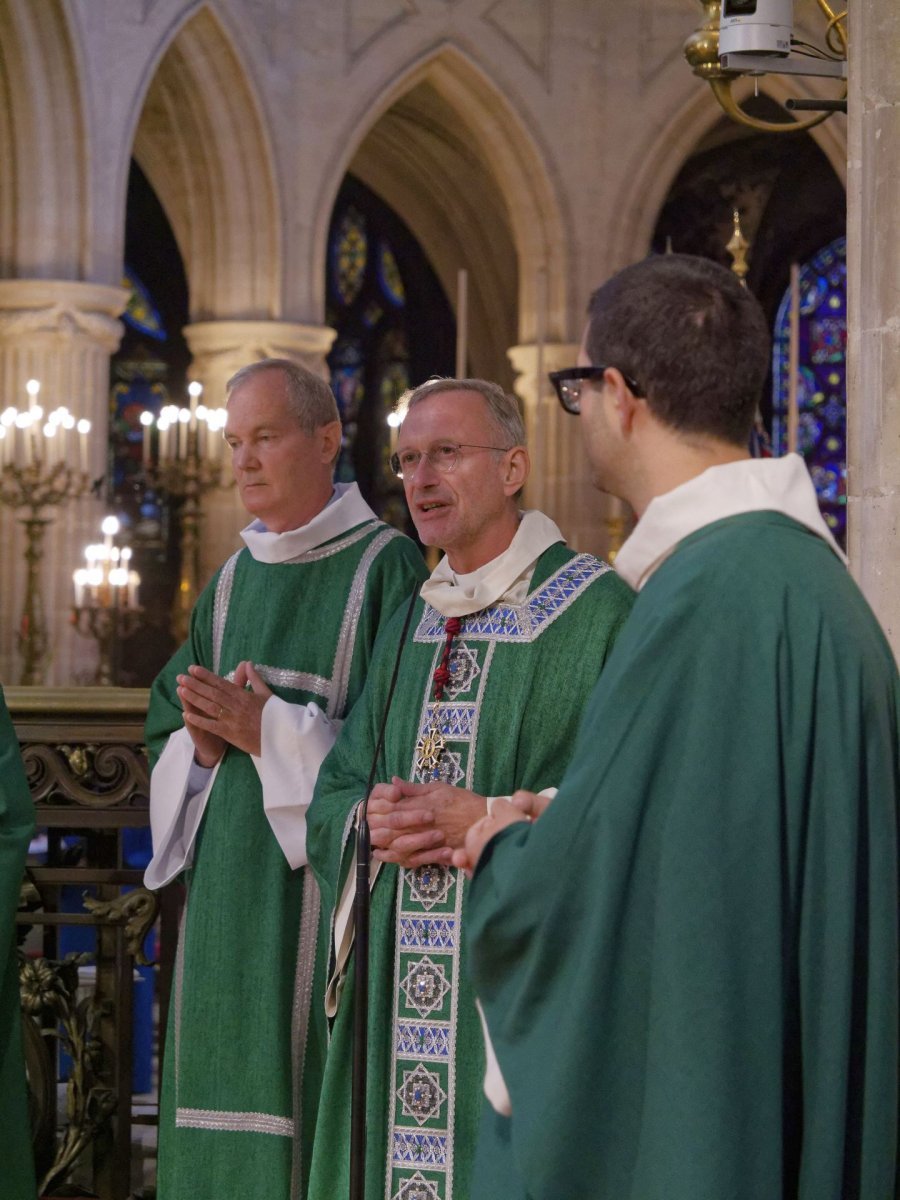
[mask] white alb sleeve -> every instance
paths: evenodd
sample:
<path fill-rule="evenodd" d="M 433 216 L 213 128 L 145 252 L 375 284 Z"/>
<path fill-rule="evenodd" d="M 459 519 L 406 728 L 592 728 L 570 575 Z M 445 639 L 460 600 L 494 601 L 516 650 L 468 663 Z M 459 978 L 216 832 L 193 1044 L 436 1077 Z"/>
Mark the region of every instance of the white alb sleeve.
<path fill-rule="evenodd" d="M 152 772 L 150 782 L 150 821 L 154 855 L 145 871 L 144 884 L 151 889 L 161 888 L 192 863 L 194 842 L 218 766 L 206 769 L 194 760 L 194 743 L 187 729 L 182 727 L 171 735 Z"/>
<path fill-rule="evenodd" d="M 263 706 L 261 724 L 261 754 L 252 758 L 262 785 L 264 809 L 271 828 L 291 868 L 296 869 L 306 864 L 306 812 L 311 801 L 320 767 L 335 741 L 341 722 L 330 719 L 314 701 L 304 706 L 292 704 L 272 695 Z"/>

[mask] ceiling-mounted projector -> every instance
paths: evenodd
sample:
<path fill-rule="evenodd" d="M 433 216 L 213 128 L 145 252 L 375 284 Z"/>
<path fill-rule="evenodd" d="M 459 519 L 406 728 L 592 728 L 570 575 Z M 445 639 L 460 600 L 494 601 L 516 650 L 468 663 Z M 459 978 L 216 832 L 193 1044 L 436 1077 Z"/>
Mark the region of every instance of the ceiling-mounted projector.
<path fill-rule="evenodd" d="M 793 23 L 793 9 L 792 0 L 723 0 L 722 4 L 719 37 L 719 55 L 730 54 L 743 54 L 777 56 L 786 56 L 790 54 Z"/>

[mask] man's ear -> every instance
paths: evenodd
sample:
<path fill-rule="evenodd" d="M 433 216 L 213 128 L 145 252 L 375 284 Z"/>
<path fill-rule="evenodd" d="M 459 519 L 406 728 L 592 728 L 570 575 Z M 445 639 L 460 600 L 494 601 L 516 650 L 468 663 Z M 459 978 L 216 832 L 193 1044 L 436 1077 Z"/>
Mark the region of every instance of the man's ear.
<path fill-rule="evenodd" d="M 523 446 L 518 446 L 507 452 L 508 456 L 505 469 L 504 486 L 507 495 L 515 495 L 524 485 L 530 473 L 531 465 L 527 448 Z"/>
<path fill-rule="evenodd" d="M 612 394 L 614 407 L 619 423 L 621 431 L 624 436 L 629 436 L 633 429 L 638 406 L 641 402 L 633 394 L 627 385 L 621 373 L 618 369 L 611 367 L 604 372 L 604 379 Z"/>
<path fill-rule="evenodd" d="M 317 429 L 318 441 L 318 446 L 320 454 L 320 461 L 331 464 L 337 457 L 340 450 L 342 433 L 342 424 L 339 420 L 326 423 Z"/>

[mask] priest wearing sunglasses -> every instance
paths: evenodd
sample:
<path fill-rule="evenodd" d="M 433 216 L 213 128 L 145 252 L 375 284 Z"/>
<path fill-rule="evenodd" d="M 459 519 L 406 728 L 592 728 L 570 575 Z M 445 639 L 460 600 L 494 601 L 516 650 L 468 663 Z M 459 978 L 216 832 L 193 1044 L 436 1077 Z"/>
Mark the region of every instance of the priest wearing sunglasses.
<path fill-rule="evenodd" d="M 521 793 L 474 827 L 454 861 L 474 873 L 466 916 L 471 970 L 505 1087 L 478 1153 L 474 1200 L 884 1200 L 898 1193 L 898 849 L 900 689 L 893 655 L 823 517 L 803 458 L 751 459 L 746 448 L 769 362 L 769 335 L 761 307 L 729 271 L 705 259 L 670 254 L 630 266 L 594 293 L 578 365 L 553 377 L 563 407 L 578 418 L 595 485 L 632 504 L 639 523 L 616 557 L 616 570 L 637 593 L 632 614 L 589 703 L 568 770 L 553 800 Z"/>

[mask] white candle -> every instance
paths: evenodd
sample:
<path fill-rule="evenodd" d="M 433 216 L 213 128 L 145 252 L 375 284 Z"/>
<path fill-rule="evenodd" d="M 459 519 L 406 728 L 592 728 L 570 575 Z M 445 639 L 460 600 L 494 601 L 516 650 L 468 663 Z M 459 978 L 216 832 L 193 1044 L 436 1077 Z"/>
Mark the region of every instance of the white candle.
<path fill-rule="evenodd" d="M 80 470 L 86 474 L 88 470 L 88 458 L 87 435 L 91 427 L 90 420 L 82 419 L 77 422 L 77 431 L 79 435 L 79 460 Z"/>
<path fill-rule="evenodd" d="M 142 463 L 145 470 L 150 467 L 151 455 L 150 433 L 154 418 L 152 412 L 146 411 L 141 413 L 140 419 L 142 426 Z"/>
<path fill-rule="evenodd" d="M 188 434 L 189 424 L 191 420 L 191 412 L 187 409 L 180 409 L 178 413 L 178 444 L 177 455 L 179 460 L 186 460 L 188 448 Z"/>

